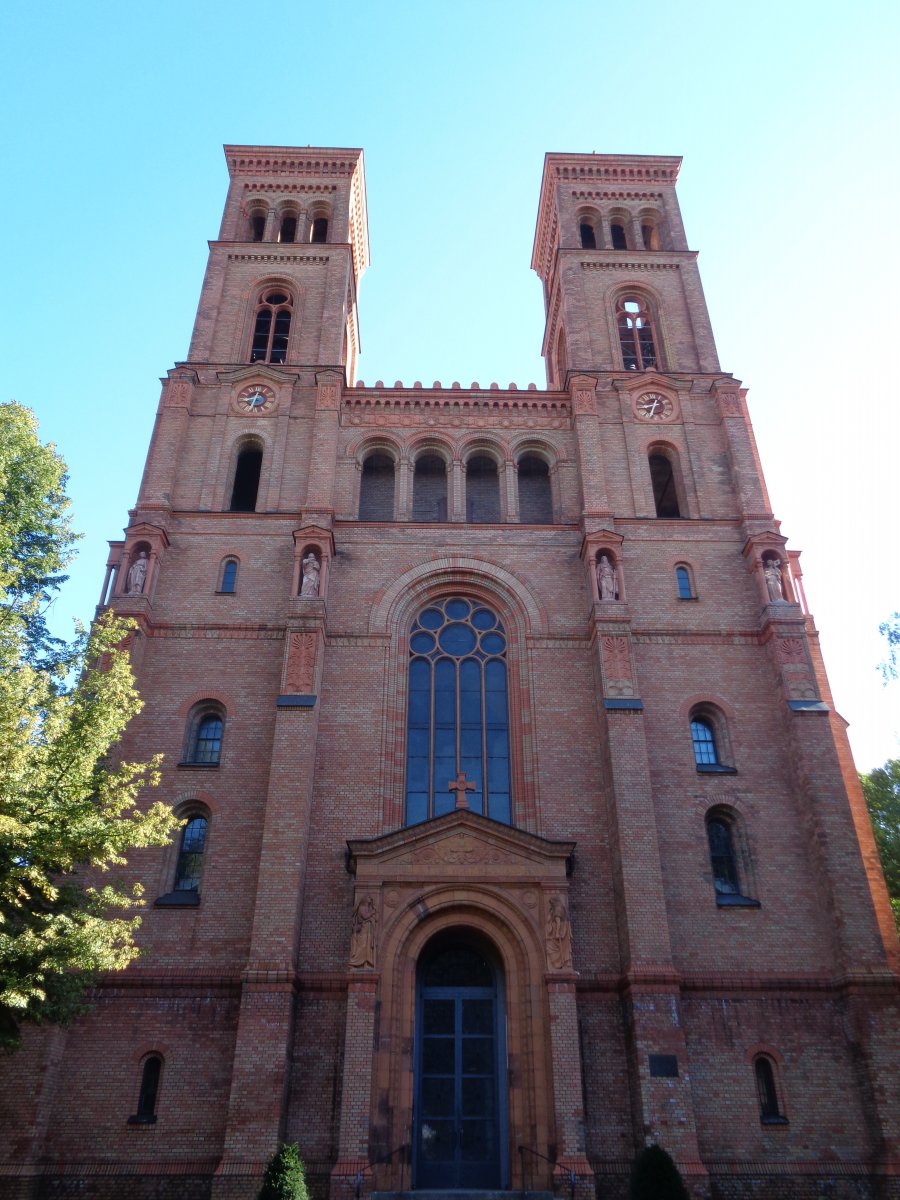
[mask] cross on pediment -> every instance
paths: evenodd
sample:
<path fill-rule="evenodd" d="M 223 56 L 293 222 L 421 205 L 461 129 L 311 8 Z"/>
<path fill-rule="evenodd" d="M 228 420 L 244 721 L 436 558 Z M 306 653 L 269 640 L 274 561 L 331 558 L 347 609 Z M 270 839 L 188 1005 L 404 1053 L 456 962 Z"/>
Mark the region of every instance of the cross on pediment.
<path fill-rule="evenodd" d="M 467 801 L 466 792 L 470 790 L 475 791 L 476 787 L 475 783 L 467 780 L 465 773 L 460 770 L 455 779 L 448 782 L 448 790 L 456 793 L 455 809 L 466 809 L 469 807 Z"/>

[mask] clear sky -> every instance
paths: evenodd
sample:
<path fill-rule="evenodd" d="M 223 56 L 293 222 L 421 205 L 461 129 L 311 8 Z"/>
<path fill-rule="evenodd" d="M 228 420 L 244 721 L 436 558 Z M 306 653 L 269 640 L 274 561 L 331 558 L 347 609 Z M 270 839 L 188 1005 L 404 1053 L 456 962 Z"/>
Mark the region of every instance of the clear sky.
<path fill-rule="evenodd" d="M 134 503 L 159 393 L 157 378 L 186 353 L 206 257 L 206 240 L 217 235 L 227 180 L 222 143 L 364 147 L 373 265 L 361 286 L 362 380 L 543 383 L 541 288 L 529 267 L 543 155 L 547 151 L 683 154 L 679 193 L 690 245 L 698 251 L 722 367 L 744 381 L 773 503 L 791 548 L 801 550 L 807 596 L 820 629 L 832 686 L 862 770 L 900 754 L 900 684 L 883 688 L 875 666 L 885 651 L 876 626 L 900 605 L 897 466 L 900 407 L 897 382 L 898 176 L 898 3 L 760 0 L 748 4 L 516 0 L 249 4 L 244 0 L 158 0 L 144 4 L 50 1 L 6 11 L 2 87 L 4 275 L 0 322 L 7 396 L 33 408 L 69 464 L 76 525 L 86 536 L 55 614 L 61 632 L 91 617 L 102 581 L 107 539 L 118 538 Z"/>

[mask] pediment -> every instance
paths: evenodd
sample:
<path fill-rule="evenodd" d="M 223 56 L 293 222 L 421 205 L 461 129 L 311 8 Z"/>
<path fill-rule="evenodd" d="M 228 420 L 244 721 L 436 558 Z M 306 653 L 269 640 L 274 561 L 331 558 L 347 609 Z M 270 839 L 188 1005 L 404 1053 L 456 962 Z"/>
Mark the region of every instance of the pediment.
<path fill-rule="evenodd" d="M 475 876 L 483 882 L 548 879 L 564 880 L 571 870 L 575 842 L 552 840 L 490 820 L 465 809 L 459 809 L 433 820 L 401 829 L 373 839 L 348 840 L 348 869 L 360 879 L 398 880 L 425 877 L 432 879 L 457 878 L 461 880 Z"/>

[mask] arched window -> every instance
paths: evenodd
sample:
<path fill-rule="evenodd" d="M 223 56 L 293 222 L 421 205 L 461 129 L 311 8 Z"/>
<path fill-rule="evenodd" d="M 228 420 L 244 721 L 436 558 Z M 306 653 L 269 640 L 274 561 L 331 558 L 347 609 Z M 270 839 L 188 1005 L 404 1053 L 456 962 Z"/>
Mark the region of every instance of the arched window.
<path fill-rule="evenodd" d="M 222 562 L 218 592 L 225 594 L 230 594 L 235 593 L 238 570 L 238 561 L 233 558 L 227 558 Z"/>
<path fill-rule="evenodd" d="M 678 564 L 675 568 L 675 573 L 678 597 L 681 600 L 690 600 L 696 598 L 692 581 L 691 572 L 688 566 L 684 564 Z"/>
<path fill-rule="evenodd" d="M 293 212 L 286 212 L 282 215 L 278 239 L 279 243 L 292 243 L 296 241 L 297 223 L 297 215 Z"/>
<path fill-rule="evenodd" d="M 761 1124 L 786 1124 L 787 1120 L 780 1105 L 774 1065 L 772 1060 L 767 1055 L 757 1055 L 754 1060 L 754 1071 L 760 1114 Z"/>
<path fill-rule="evenodd" d="M 412 520 L 422 522 L 443 522 L 447 520 L 447 483 L 446 464 L 439 455 L 425 453 L 416 459 L 414 470 Z"/>
<path fill-rule="evenodd" d="M 471 523 L 489 523 L 501 521 L 499 480 L 497 465 L 494 459 L 487 455 L 475 455 L 466 463 L 466 503 L 467 521 Z"/>
<path fill-rule="evenodd" d="M 732 774 L 737 773 L 732 765 L 728 733 L 725 718 L 719 709 L 709 704 L 697 705 L 690 713 L 690 727 L 695 763 L 698 773 L 709 773 Z"/>
<path fill-rule="evenodd" d="M 310 238 L 311 243 L 323 243 L 327 242 L 329 222 L 327 216 L 317 216 L 312 219 Z"/>
<path fill-rule="evenodd" d="M 266 222 L 266 212 L 264 208 L 256 207 L 251 210 L 248 217 L 248 222 L 249 240 L 253 242 L 262 242 L 264 238 Z"/>
<path fill-rule="evenodd" d="M 691 731 L 695 762 L 698 768 L 704 766 L 719 766 L 719 757 L 714 728 L 712 722 L 703 716 L 697 716 L 691 720 Z"/>
<path fill-rule="evenodd" d="M 612 243 L 612 248 L 618 250 L 624 250 L 628 249 L 628 245 L 625 225 L 622 220 L 613 220 L 610 225 L 610 231 Z"/>
<path fill-rule="evenodd" d="M 173 886 L 174 892 L 195 891 L 199 890 L 208 825 L 207 819 L 199 814 L 189 818 L 183 827 Z"/>
<path fill-rule="evenodd" d="M 456 596 L 424 608 L 412 626 L 410 641 L 406 793 L 406 824 L 414 824 L 453 810 L 459 797 L 473 811 L 507 824 L 511 823 L 511 791 L 506 636 L 503 625 L 490 609 Z M 449 790 L 456 780 L 460 790 Z"/>
<path fill-rule="evenodd" d="M 586 249 L 597 249 L 597 240 L 595 226 L 587 217 L 582 217 L 579 224 L 579 231 L 581 248 Z"/>
<path fill-rule="evenodd" d="M 274 288 L 264 293 L 257 308 L 250 359 L 251 362 L 265 362 L 277 364 L 286 362 L 292 311 L 292 298 L 290 293 L 279 288 Z"/>
<path fill-rule="evenodd" d="M 566 377 L 568 369 L 567 352 L 565 335 L 565 331 L 561 328 L 557 342 L 557 379 L 559 388 L 562 389 L 566 387 Z"/>
<path fill-rule="evenodd" d="M 638 296 L 624 296 L 619 299 L 616 308 L 616 315 L 623 365 L 626 370 L 642 370 L 659 366 L 658 358 L 650 312 L 645 302 Z"/>
<path fill-rule="evenodd" d="M 224 727 L 224 712 L 221 707 L 213 702 L 207 702 L 196 707 L 189 718 L 184 763 L 194 765 L 217 765 L 220 761 Z"/>
<path fill-rule="evenodd" d="M 681 518 L 677 491 L 675 471 L 672 459 L 666 454 L 658 450 L 649 454 L 648 461 L 653 491 L 656 514 L 657 518 Z"/>
<path fill-rule="evenodd" d="M 731 824 L 725 817 L 717 815 L 707 818 L 706 827 L 715 891 L 724 895 L 740 895 L 738 865 Z"/>
<path fill-rule="evenodd" d="M 230 506 L 230 512 L 255 512 L 263 458 L 262 448 L 256 444 L 249 444 L 239 451 L 236 462 Z"/>
<path fill-rule="evenodd" d="M 157 1122 L 156 1107 L 163 1060 L 159 1054 L 154 1053 L 146 1056 L 143 1061 L 140 1087 L 138 1097 L 137 1112 L 128 1118 L 128 1124 L 151 1124 Z"/>
<path fill-rule="evenodd" d="M 660 246 L 658 228 L 654 222 L 646 221 L 641 223 L 641 234 L 645 250 L 659 250 Z"/>
<path fill-rule="evenodd" d="M 359 521 L 392 521 L 394 516 L 395 467 L 393 459 L 384 452 L 377 451 L 368 455 L 363 463 L 359 504 Z"/>
<path fill-rule="evenodd" d="M 532 524 L 553 523 L 552 494 L 548 464 L 539 456 L 532 454 L 525 454 L 519 460 L 517 466 L 519 519 L 521 523 Z"/>

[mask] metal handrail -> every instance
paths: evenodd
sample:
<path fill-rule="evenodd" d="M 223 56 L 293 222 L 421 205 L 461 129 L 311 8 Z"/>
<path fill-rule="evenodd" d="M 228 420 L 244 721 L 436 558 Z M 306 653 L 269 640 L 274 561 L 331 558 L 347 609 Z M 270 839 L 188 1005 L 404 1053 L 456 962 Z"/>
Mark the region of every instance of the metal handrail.
<path fill-rule="evenodd" d="M 356 1200 L 360 1200 L 361 1194 L 361 1187 L 363 1176 L 372 1170 L 374 1166 L 389 1163 L 394 1156 L 400 1151 L 407 1151 L 411 1148 L 409 1143 L 403 1143 L 385 1154 L 377 1157 L 363 1168 L 358 1169 L 356 1174 L 355 1193 Z"/>
<path fill-rule="evenodd" d="M 530 1153 L 548 1163 L 552 1168 L 551 1183 L 555 1194 L 556 1190 L 555 1181 L 557 1171 L 568 1175 L 568 1179 L 570 1191 L 570 1200 L 574 1200 L 576 1185 L 576 1174 L 572 1167 L 567 1168 L 551 1158 L 530 1146 L 518 1145 L 518 1151 L 522 1159 L 522 1181 L 525 1182 L 524 1153 Z M 523 1193 L 527 1189 L 523 1188 Z"/>

